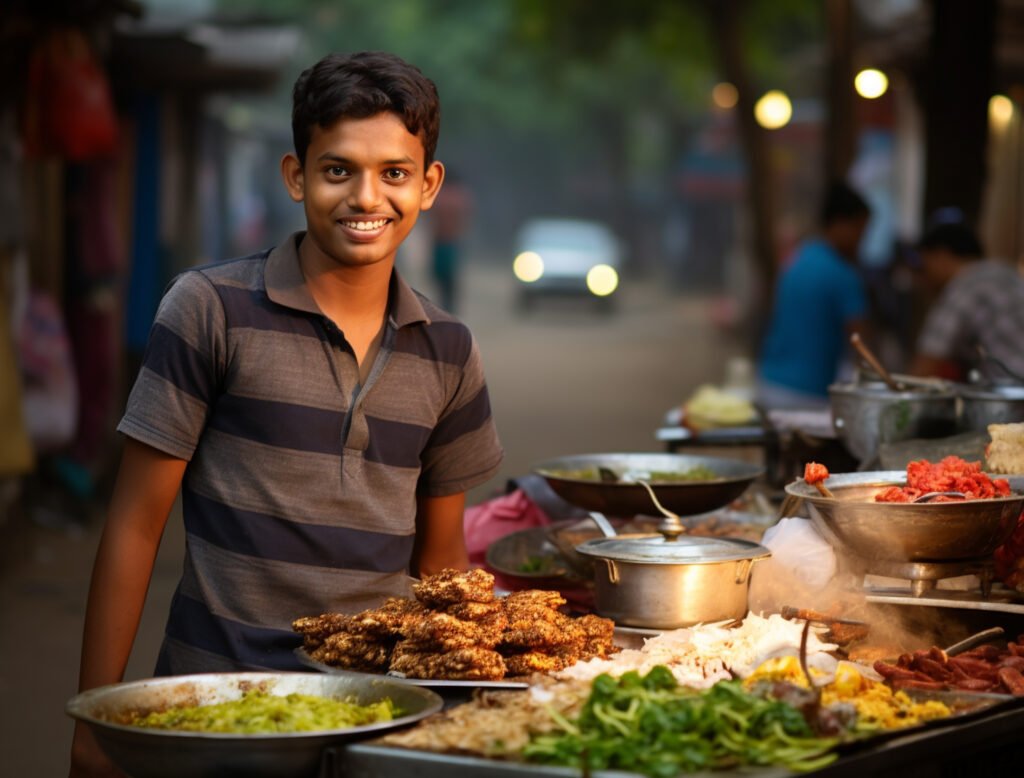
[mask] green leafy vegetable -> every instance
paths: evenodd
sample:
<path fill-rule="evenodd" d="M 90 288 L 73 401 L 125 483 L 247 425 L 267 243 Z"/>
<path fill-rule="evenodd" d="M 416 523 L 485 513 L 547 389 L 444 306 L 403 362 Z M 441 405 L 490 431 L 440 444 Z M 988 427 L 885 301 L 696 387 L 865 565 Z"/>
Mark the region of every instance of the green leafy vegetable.
<path fill-rule="evenodd" d="M 832 751 L 838 740 L 816 736 L 799 710 L 788 704 L 746 692 L 738 682 L 721 682 L 705 692 L 680 687 L 666 666 L 656 666 L 645 677 L 631 671 L 617 679 L 605 674 L 594 679 L 589 698 L 574 722 L 556 716 L 557 732 L 534 737 L 522 753 L 528 761 L 577 767 L 586 772 L 602 769 L 634 771 L 656 778 L 669 778 L 682 772 L 750 766 L 779 765 L 795 771 L 809 771 L 825 766 L 837 757 Z"/>

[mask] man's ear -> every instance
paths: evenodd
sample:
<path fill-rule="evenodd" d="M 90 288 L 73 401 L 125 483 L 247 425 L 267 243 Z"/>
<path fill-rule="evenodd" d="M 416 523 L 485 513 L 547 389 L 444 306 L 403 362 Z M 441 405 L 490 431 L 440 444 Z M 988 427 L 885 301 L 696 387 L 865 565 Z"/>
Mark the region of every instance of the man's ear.
<path fill-rule="evenodd" d="M 304 198 L 304 173 L 302 164 L 294 153 L 290 152 L 282 157 L 280 165 L 282 177 L 286 188 L 291 199 L 295 202 L 302 202 Z"/>
<path fill-rule="evenodd" d="M 441 188 L 445 174 L 445 169 L 442 163 L 434 161 L 427 168 L 424 175 L 421 203 L 420 210 L 426 210 L 430 209 L 437 195 Z"/>

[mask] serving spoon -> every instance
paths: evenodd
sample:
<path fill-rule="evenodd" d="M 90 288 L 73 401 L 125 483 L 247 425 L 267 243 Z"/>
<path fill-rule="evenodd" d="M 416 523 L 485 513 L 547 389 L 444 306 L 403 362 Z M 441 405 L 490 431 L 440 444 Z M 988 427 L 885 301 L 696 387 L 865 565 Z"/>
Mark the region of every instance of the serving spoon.
<path fill-rule="evenodd" d="M 966 495 L 964 493 L 956 491 L 934 491 L 925 493 L 915 498 L 911 503 L 925 503 L 930 502 L 936 498 L 941 496 L 954 497 L 962 499 L 966 499 Z"/>

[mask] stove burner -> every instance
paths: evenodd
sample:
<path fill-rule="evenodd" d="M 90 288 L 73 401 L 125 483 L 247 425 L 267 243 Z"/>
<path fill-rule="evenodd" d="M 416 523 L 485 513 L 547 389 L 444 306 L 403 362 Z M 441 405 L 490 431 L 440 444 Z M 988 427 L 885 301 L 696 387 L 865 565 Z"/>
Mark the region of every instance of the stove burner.
<path fill-rule="evenodd" d="M 981 599 L 987 599 L 991 596 L 994 573 L 994 562 L 992 558 L 975 559 L 934 562 L 921 561 L 907 562 L 878 560 L 862 561 L 857 567 L 857 573 L 867 573 L 910 580 L 910 592 L 915 597 L 923 597 L 934 590 L 939 580 L 975 574 L 980 580 Z"/>

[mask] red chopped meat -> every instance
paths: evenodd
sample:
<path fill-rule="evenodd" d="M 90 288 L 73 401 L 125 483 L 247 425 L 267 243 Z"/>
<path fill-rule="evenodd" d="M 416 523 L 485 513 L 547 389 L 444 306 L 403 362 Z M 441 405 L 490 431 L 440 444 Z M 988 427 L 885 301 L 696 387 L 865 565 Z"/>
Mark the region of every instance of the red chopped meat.
<path fill-rule="evenodd" d="M 809 462 L 805 464 L 804 479 L 808 484 L 812 484 L 822 482 L 828 478 L 830 474 L 826 466 L 815 462 Z"/>
<path fill-rule="evenodd" d="M 950 456 L 934 464 L 926 460 L 912 461 L 907 468 L 907 482 L 905 487 L 891 487 L 876 494 L 875 502 L 909 502 L 924 493 L 954 491 L 963 493 L 966 500 L 985 499 L 1008 496 L 1010 492 L 1008 481 L 1004 479 L 992 479 L 982 471 L 980 461 L 969 462 L 954 456 Z M 946 502 L 962 499 L 954 497 L 938 497 L 934 502 Z"/>

